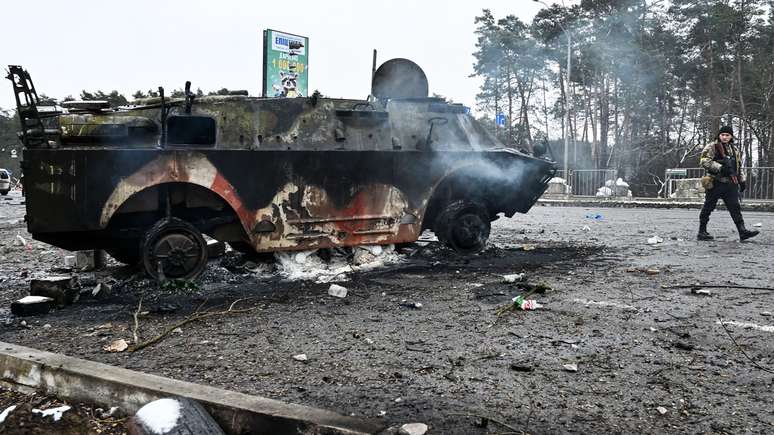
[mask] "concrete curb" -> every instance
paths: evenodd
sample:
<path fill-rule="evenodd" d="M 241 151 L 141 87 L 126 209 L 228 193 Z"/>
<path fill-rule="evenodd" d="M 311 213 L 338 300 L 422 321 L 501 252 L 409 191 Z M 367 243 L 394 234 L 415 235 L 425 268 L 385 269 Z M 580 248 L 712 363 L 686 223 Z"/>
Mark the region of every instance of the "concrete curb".
<path fill-rule="evenodd" d="M 681 202 L 669 200 L 642 200 L 638 199 L 626 200 L 606 200 L 584 199 L 564 199 L 542 198 L 538 200 L 538 205 L 549 206 L 567 207 L 614 208 L 640 208 L 677 209 L 701 209 L 704 202 Z M 742 211 L 753 211 L 774 212 L 774 202 L 748 202 L 742 201 Z M 717 209 L 726 209 L 721 200 L 717 205 Z"/>
<path fill-rule="evenodd" d="M 186 397 L 200 402 L 227 434 L 371 434 L 381 432 L 386 427 L 379 422 L 340 415 L 333 412 L 230 391 L 161 377 L 7 343 L 0 341 L 0 384 L 22 392 L 38 391 L 71 401 L 84 401 L 104 407 L 119 406 L 122 412 L 132 415 L 144 404 L 157 399 L 173 396 Z"/>

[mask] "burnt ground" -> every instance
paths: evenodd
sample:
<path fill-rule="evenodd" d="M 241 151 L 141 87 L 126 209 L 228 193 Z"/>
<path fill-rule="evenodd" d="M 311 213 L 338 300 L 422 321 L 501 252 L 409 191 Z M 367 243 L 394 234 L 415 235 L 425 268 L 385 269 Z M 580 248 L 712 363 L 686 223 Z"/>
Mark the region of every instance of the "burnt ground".
<path fill-rule="evenodd" d="M 243 260 L 232 255 L 211 262 L 210 270 L 197 288 L 157 288 L 137 278 L 108 299 L 86 299 L 45 316 L 27 319 L 26 328 L 6 310 L 13 299 L 27 294 L 29 277 L 62 265 L 62 251 L 34 241 L 29 248 L 11 245 L 16 234 L 28 236 L 19 224 L 0 224 L 0 340 L 142 371 L 385 421 L 386 426 L 416 421 L 430 424 L 431 433 L 489 434 L 512 430 L 531 433 L 771 433 L 774 429 L 774 291 L 713 288 L 710 296 L 693 294 L 690 289 L 663 287 L 696 283 L 772 287 L 774 248 L 774 214 L 745 212 L 748 226 L 761 222 L 763 235 L 740 245 L 726 211 L 715 212 L 709 228 L 719 239 L 708 244 L 694 241 L 698 210 L 606 209 L 536 207 L 528 214 L 495 222 L 489 249 L 477 256 L 462 258 L 433 243 L 413 252 L 404 263 L 350 276 L 348 297 L 338 300 L 327 295 L 328 284 L 255 277 L 232 265 Z M 252 308 L 250 312 L 216 316 L 186 325 L 157 344 L 136 352 L 108 353 L 102 348 L 115 339 L 132 340 L 133 313 L 142 294 L 143 308 L 139 320 L 140 341 L 149 339 L 197 310 L 220 310 L 243 297 L 237 308 Z M 534 296 L 544 307 L 534 311 L 508 312 L 498 317 L 495 311 L 524 291 L 501 276 L 523 272 L 529 284 L 547 283 L 552 290 Z M 22 206 L 0 201 L 0 216 L 23 215 Z M 133 271 L 113 265 L 107 272 L 122 280 Z M 656 233 L 664 242 L 650 246 L 646 240 Z M 103 276 L 82 274 L 82 281 L 101 280 Z M 293 355 L 307 354 L 307 362 L 295 361 Z M 577 373 L 565 370 L 566 364 L 577 364 Z M 599 212 L 601 220 L 586 218 Z M 479 416 L 492 418 L 486 426 Z"/>

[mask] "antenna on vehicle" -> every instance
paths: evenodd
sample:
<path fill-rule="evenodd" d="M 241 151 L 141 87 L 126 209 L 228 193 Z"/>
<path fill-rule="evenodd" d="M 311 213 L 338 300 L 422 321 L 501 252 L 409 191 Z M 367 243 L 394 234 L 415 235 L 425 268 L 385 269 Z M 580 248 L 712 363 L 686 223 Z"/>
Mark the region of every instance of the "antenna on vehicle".
<path fill-rule="evenodd" d="M 166 126 L 167 114 L 167 110 L 165 102 L 164 89 L 160 85 L 158 89 L 160 97 L 161 111 L 160 115 L 161 119 L 161 130 L 160 145 L 162 149 L 166 146 L 167 136 Z"/>
<path fill-rule="evenodd" d="M 186 81 L 185 86 L 185 96 L 186 100 L 185 107 L 185 112 L 186 116 L 191 114 L 191 109 L 195 95 L 190 91 L 191 86 L 191 82 L 190 81 Z"/>

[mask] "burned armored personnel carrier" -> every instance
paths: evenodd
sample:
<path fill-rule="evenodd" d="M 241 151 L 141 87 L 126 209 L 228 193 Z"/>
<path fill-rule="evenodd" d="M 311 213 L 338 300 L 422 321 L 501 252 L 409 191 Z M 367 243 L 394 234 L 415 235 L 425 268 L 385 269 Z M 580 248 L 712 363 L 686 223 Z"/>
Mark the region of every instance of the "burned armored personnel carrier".
<path fill-rule="evenodd" d="M 104 249 L 121 263 L 142 264 L 150 276 L 189 279 L 202 272 L 208 257 L 203 233 L 243 251 L 271 252 L 375 244 L 396 244 L 415 241 L 424 229 L 432 229 L 441 241 L 460 253 L 476 253 L 484 248 L 492 222 L 500 214 L 526 213 L 543 193 L 556 168 L 551 161 L 505 147 L 472 118 L 463 106 L 428 97 L 428 85 L 423 71 L 411 61 L 396 59 L 384 63 L 373 75 L 372 94 L 367 100 L 333 99 L 315 95 L 305 98 L 259 98 L 242 95 L 194 97 L 187 82 L 185 98 L 165 98 L 160 87 L 160 97 L 135 102 L 131 107 L 111 107 L 103 101 L 70 102 L 53 112 L 41 110 L 30 75 L 19 66 L 9 66 L 21 124 L 28 229 L 35 239 L 69 250 Z"/>

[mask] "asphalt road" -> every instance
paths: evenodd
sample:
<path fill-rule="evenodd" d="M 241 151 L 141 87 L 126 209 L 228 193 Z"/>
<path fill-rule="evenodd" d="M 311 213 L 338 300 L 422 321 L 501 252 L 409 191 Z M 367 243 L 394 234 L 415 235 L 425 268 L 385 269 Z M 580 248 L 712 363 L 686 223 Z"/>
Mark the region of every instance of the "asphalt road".
<path fill-rule="evenodd" d="M 380 420 L 387 426 L 417 421 L 429 424 L 431 433 L 771 433 L 774 429 L 774 291 L 709 287 L 710 295 L 693 294 L 690 289 L 669 286 L 695 284 L 773 287 L 774 213 L 744 213 L 749 227 L 760 222 L 761 236 L 740 244 L 727 211 L 716 211 L 709 225 L 716 242 L 695 242 L 698 210 L 590 209 L 571 207 L 536 207 L 528 214 L 494 222 L 490 248 L 480 255 L 462 258 L 433 243 L 410 252 L 400 264 L 351 276 L 345 300 L 327 296 L 327 284 L 256 277 L 233 266 L 245 260 L 232 255 L 213 261 L 199 288 L 161 288 L 137 279 L 109 298 L 84 300 L 40 318 L 27 318 L 28 328 L 7 313 L 10 301 L 27 293 L 29 277 L 61 267 L 63 251 L 33 242 L 28 247 L 14 246 L 16 232 L 30 240 L 21 226 L 0 227 L 0 340 L 176 378 Z M 118 338 L 132 339 L 133 315 L 141 295 L 144 309 L 137 329 L 143 342 L 199 309 L 220 310 L 241 297 L 248 313 L 224 315 L 186 325 L 157 344 L 135 353 L 107 353 L 102 347 Z M 524 272 L 526 284 L 547 284 L 551 290 L 531 296 L 544 306 L 535 311 L 496 312 L 524 291 L 502 275 Z M 112 267 L 105 272 L 82 275 L 85 282 L 130 276 L 128 268 Z M 0 216 L 20 216 L 12 207 L 0 201 Z M 293 355 L 307 354 L 306 362 L 294 360 Z M 663 242 L 647 243 L 655 234 Z"/>

